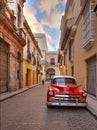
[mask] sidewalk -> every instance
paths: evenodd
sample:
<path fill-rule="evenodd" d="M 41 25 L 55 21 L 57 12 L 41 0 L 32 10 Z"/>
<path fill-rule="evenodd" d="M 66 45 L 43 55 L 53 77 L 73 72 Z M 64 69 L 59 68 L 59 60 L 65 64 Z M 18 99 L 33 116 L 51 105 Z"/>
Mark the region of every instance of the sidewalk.
<path fill-rule="evenodd" d="M 92 114 L 95 115 L 97 118 L 97 99 L 94 97 L 88 94 L 87 99 L 88 104 L 87 108 L 90 112 L 94 113 Z"/>
<path fill-rule="evenodd" d="M 40 85 L 41 84 L 36 84 L 32 86 L 28 86 L 27 88 L 22 88 L 16 91 L 11 92 L 7 92 L 0 94 L 0 102 L 1 102 L 16 95 L 28 90 L 36 86 Z"/>

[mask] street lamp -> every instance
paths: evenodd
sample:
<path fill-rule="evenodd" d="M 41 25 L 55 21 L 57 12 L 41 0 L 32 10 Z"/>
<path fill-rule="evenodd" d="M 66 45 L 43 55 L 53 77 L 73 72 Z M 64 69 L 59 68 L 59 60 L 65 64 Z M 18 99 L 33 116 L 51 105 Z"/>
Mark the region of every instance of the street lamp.
<path fill-rule="evenodd" d="M 60 65 L 60 69 L 64 68 L 62 67 L 64 66 Z"/>
<path fill-rule="evenodd" d="M 97 17 L 97 3 L 94 9 L 94 11 Z"/>

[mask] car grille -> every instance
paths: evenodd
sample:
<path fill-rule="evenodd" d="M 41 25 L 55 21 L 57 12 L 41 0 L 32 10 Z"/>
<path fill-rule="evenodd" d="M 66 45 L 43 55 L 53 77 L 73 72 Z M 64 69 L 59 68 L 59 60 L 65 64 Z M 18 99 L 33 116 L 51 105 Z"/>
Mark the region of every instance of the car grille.
<path fill-rule="evenodd" d="M 57 95 L 54 97 L 54 101 L 57 102 L 64 102 L 75 103 L 76 101 L 76 103 L 81 101 L 81 97 L 80 96 L 70 95 Z"/>

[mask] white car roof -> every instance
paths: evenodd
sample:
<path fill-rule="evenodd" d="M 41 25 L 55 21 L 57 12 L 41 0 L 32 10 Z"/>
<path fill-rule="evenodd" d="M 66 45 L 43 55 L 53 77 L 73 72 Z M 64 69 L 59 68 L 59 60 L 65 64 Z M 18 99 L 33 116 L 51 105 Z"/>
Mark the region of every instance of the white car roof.
<path fill-rule="evenodd" d="M 53 79 L 56 78 L 69 78 L 76 79 L 72 76 L 66 75 L 67 76 L 57 75 L 53 77 Z"/>

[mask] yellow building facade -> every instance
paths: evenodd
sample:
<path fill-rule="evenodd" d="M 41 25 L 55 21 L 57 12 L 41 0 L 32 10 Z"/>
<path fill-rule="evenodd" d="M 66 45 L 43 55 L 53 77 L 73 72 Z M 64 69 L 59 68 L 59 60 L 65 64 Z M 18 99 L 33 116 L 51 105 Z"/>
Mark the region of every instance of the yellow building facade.
<path fill-rule="evenodd" d="M 33 84 L 33 80 L 32 69 L 32 65 L 28 62 L 25 60 L 23 62 L 23 80 L 24 86 L 31 86 Z"/>
<path fill-rule="evenodd" d="M 24 25 L 24 29 L 26 40 L 26 44 L 23 50 L 23 85 L 24 87 L 28 87 L 33 85 L 41 83 L 42 76 L 41 74 L 41 70 L 40 59 L 42 56 L 41 52 L 35 39 L 31 30 L 30 29 L 30 28 L 26 20 L 25 21 Z"/>
<path fill-rule="evenodd" d="M 97 115 L 97 109 L 96 111 L 97 105 L 97 17 L 95 14 L 94 9 L 97 3 L 97 0 L 84 0 L 83 2 L 79 0 L 78 1 L 74 0 L 68 0 L 67 3 L 65 13 L 63 17 L 62 16 L 61 26 L 61 30 L 60 47 L 59 52 L 58 59 L 60 66 L 63 66 L 60 68 L 61 72 L 59 72 L 63 75 L 73 75 L 77 79 L 77 83 L 83 86 L 86 90 L 88 94 L 87 103 L 88 101 L 88 109 L 92 111 L 93 113 Z M 64 71 L 64 66 L 66 67 L 66 71 Z"/>

